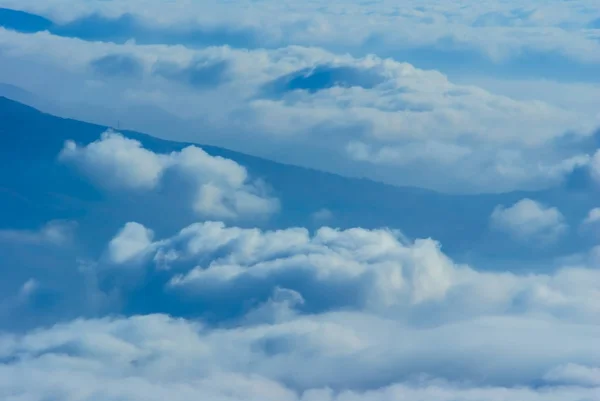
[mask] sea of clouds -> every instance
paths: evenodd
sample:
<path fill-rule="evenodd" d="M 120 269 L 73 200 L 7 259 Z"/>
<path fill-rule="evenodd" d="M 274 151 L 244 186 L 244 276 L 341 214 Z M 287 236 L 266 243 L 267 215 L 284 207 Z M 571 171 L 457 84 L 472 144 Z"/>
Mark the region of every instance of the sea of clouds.
<path fill-rule="evenodd" d="M 0 395 L 7 400 L 192 400 L 199 399 L 224 400 L 595 400 L 599 395 L 600 281 L 598 249 L 547 273 L 492 271 L 454 262 L 434 239 L 407 239 L 399 230 L 354 228 L 342 230 L 325 226 L 313 232 L 303 227 L 270 230 L 235 226 L 247 214 L 265 218 L 278 213 L 279 201 L 271 196 L 266 186 L 251 180 L 243 166 L 227 159 L 211 156 L 194 146 L 169 154 L 157 154 L 112 130 L 86 146 L 68 140 L 56 158 L 105 191 L 157 191 L 165 180 L 175 180 L 185 195 L 173 208 L 190 208 L 199 219 L 164 238 L 139 222 L 129 221 L 105 241 L 104 249 L 96 260 L 82 259 L 77 221 L 53 221 L 38 230 L 0 230 L 0 251 L 22 263 L 19 274 L 8 275 L 16 284 L 0 305 L 4 331 L 0 336 Z M 518 240 L 548 241 L 565 229 L 557 210 L 525 199 L 510 207 L 498 206 L 489 217 L 491 226 L 513 233 Z M 593 210 L 582 224 L 594 224 L 598 212 Z"/>
<path fill-rule="evenodd" d="M 531 273 L 518 262 L 501 270 L 454 261 L 435 238 L 408 238 L 399 227 L 341 229 L 325 225 L 332 212 L 315 209 L 314 220 L 326 222 L 317 231 L 301 226 L 271 229 L 264 224 L 286 209 L 276 189 L 236 161 L 206 153 L 199 144 L 171 152 L 155 152 L 112 128 L 88 144 L 71 137 L 55 155 L 56 162 L 102 193 L 149 200 L 139 213 L 188 215 L 179 228 L 169 233 L 125 216 L 120 229 L 109 234 L 99 222 L 94 240 L 101 244 L 100 253 L 88 252 L 80 221 L 55 219 L 29 229 L 0 226 L 0 399 L 10 401 L 252 401 L 600 401 L 600 247 L 565 256 L 551 268 Z M 600 69 L 600 10 L 593 1 L 503 2 L 348 2 L 234 1 L 0 0 L 0 7 L 19 9 L 49 19 L 36 33 L 0 27 L 0 81 L 26 89 L 59 114 L 114 125 L 114 121 L 168 139 L 215 144 L 291 163 L 347 174 L 459 193 L 553 188 L 582 167 L 595 182 L 600 181 L 599 125 Z M 549 246 L 573 231 L 598 232 L 600 209 L 591 209 L 584 220 L 570 225 L 558 208 L 526 197 L 513 204 L 497 205 L 483 224 L 525 246 Z M 169 204 L 155 200 L 165 190 L 176 195 Z"/>

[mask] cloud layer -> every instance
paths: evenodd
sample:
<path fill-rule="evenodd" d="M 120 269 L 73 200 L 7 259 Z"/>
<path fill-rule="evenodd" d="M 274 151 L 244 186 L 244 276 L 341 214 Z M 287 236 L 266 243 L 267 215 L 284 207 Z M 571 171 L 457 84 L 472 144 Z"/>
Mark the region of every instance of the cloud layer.
<path fill-rule="evenodd" d="M 600 401 L 600 247 L 598 241 L 600 162 L 600 115 L 594 105 L 600 92 L 600 15 L 593 0 L 560 1 L 451 3 L 434 0 L 398 2 L 247 1 L 135 0 L 120 1 L 0 0 L 0 95 L 15 96 L 61 116 L 148 132 L 159 137 L 220 146 L 289 163 L 420 188 L 393 188 L 279 165 L 215 147 L 159 141 L 130 131 L 126 134 L 69 120 L 56 120 L 4 101 L 0 125 L 8 168 L 0 177 L 0 211 L 29 210 L 0 228 L 0 399 L 10 401 L 122 401 L 161 400 L 270 401 Z M 409 237 L 397 220 L 421 238 Z M 440 194 L 422 189 L 431 188 L 458 194 Z M 446 234 L 442 244 L 431 233 Z"/>
<path fill-rule="evenodd" d="M 199 397 L 217 400 L 288 400 L 292 401 L 369 400 L 508 400 L 517 398 L 523 401 L 597 399 L 597 388 L 593 386 L 594 369 L 581 365 L 560 365 L 548 372 L 540 387 L 477 386 L 473 384 L 455 384 L 439 379 L 424 377 L 395 382 L 406 368 L 413 370 L 450 359 L 455 361 L 455 376 L 468 369 L 470 352 L 482 348 L 499 322 L 488 321 L 469 327 L 485 337 L 477 346 L 459 345 L 459 340 L 454 341 L 456 348 L 449 353 L 438 346 L 423 348 L 418 345 L 458 334 L 453 328 L 419 331 L 406 330 L 388 321 L 375 320 L 359 316 L 329 316 L 327 322 L 320 319 L 301 319 L 291 323 L 261 325 L 243 329 L 207 330 L 200 325 L 158 315 L 142 317 L 79 321 L 42 330 L 24 336 L 2 337 L 2 359 L 9 361 L 1 366 L 0 394 L 10 400 L 27 393 L 30 399 L 57 398 L 63 399 L 142 400 L 157 400 L 165 398 L 188 401 Z M 396 353 L 398 364 L 379 367 L 395 370 L 388 385 L 375 389 L 334 390 L 320 384 L 324 381 L 346 383 L 372 376 L 376 364 L 385 356 L 377 352 L 383 338 L 393 334 L 397 338 L 399 334 L 415 348 L 408 354 Z M 480 377 L 484 380 L 485 373 L 504 371 L 510 377 L 530 370 L 538 371 L 537 364 L 520 357 L 521 366 L 511 373 L 505 357 L 489 351 L 479 355 L 478 360 L 487 365 Z M 523 324 L 512 320 L 512 324 L 518 334 L 535 335 L 548 328 L 544 325 Z M 579 332 L 564 328 L 579 341 L 591 341 L 594 332 Z M 545 350 L 539 345 L 527 351 L 531 357 Z M 583 352 L 583 344 L 577 342 L 570 352 Z M 531 339 L 511 346 L 527 346 L 537 344 Z M 511 341 L 516 337 L 509 330 L 492 335 L 508 334 Z M 543 345 L 550 346 L 555 335 L 551 334 Z M 356 368 L 342 369 L 351 360 Z M 367 358 L 357 365 L 361 356 Z M 495 351 L 509 350 L 508 346 Z"/>
<path fill-rule="evenodd" d="M 326 3 L 265 2 L 258 4 L 237 0 L 234 11 L 230 5 L 213 1 L 191 2 L 181 0 L 167 12 L 160 1 L 107 1 L 99 3 L 79 2 L 77 6 L 65 1 L 32 1 L 25 4 L 16 0 L 3 0 L 2 5 L 39 13 L 55 21 L 55 26 L 49 26 L 55 34 L 79 37 L 83 39 L 124 41 L 133 38 L 141 43 L 183 44 L 188 46 L 227 45 L 247 48 L 284 46 L 290 44 L 315 46 L 356 53 L 375 52 L 384 56 L 403 56 L 426 65 L 428 57 L 430 65 L 457 70 L 461 67 L 472 65 L 488 69 L 495 73 L 506 69 L 505 74 L 521 74 L 542 75 L 574 77 L 575 70 L 591 72 L 590 67 L 598 63 L 597 23 L 599 16 L 595 4 L 587 0 L 566 3 L 559 1 L 529 3 L 526 7 L 516 2 L 499 3 L 492 1 L 474 4 L 460 5 L 437 1 L 412 1 L 399 5 L 390 1 L 362 4 L 340 1 Z M 571 72 L 566 67 L 565 58 L 571 63 Z M 552 67 L 539 60 L 554 61 Z M 452 61 L 460 55 L 465 62 Z"/>
<path fill-rule="evenodd" d="M 423 70 L 403 62 L 371 55 L 355 57 L 312 47 L 289 46 L 272 49 L 236 49 L 226 46 L 196 49 L 172 45 L 139 45 L 133 42 L 120 44 L 84 41 L 60 37 L 44 32 L 27 35 L 0 29 L 0 42 L 6 62 L 4 70 L 7 78 L 34 91 L 48 90 L 48 80 L 36 83 L 23 75 L 42 70 L 56 77 L 68 113 L 116 126 L 115 115 L 124 115 L 123 123 L 166 137 L 215 144 L 280 160 L 349 174 L 364 175 L 397 184 L 425 186 L 452 192 L 476 191 L 495 192 L 514 189 L 541 188 L 558 184 L 576 168 L 588 165 L 596 148 L 588 143 L 600 121 L 596 111 L 540 99 L 517 99 L 493 93 L 472 85 L 455 83 L 445 75 L 433 70 Z M 566 134 L 573 134 L 575 146 L 560 146 Z"/>

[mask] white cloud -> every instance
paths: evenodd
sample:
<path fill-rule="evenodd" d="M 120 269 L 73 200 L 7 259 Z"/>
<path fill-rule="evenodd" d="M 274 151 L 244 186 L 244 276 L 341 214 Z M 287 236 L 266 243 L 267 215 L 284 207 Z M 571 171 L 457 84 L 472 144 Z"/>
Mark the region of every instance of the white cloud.
<path fill-rule="evenodd" d="M 324 227 L 311 234 L 303 228 L 269 231 L 228 227 L 216 221 L 190 225 L 172 237 L 145 244 L 138 252 L 148 255 L 149 271 L 155 269 L 172 271 L 168 285 L 171 296 L 200 300 L 209 304 L 218 298 L 222 303 L 241 304 L 249 299 L 266 301 L 265 295 L 281 287 L 299 294 L 305 306 L 314 311 L 349 309 L 390 316 L 416 324 L 499 314 L 544 314 L 567 320 L 593 319 L 598 310 L 598 288 L 600 275 L 596 270 L 574 266 L 553 273 L 533 275 L 520 275 L 507 272 L 498 273 L 479 271 L 455 263 L 440 251 L 439 244 L 432 240 L 407 241 L 393 231 L 360 229 L 338 230 Z"/>
<path fill-rule="evenodd" d="M 573 364 L 569 364 L 561 366 L 552 369 L 545 377 L 545 379 L 551 382 L 560 383 L 578 384 L 583 386 L 600 387 L 600 368 L 590 368 L 590 367 Z"/>
<path fill-rule="evenodd" d="M 285 161 L 345 173 L 364 175 L 397 184 L 429 186 L 447 191 L 501 191 L 519 188 L 539 188 L 558 183 L 574 168 L 589 163 L 588 150 L 565 149 L 554 142 L 567 132 L 575 132 L 583 139 L 600 124 L 600 118 L 594 110 L 563 104 L 559 106 L 544 101 L 551 97 L 519 99 L 501 96 L 471 85 L 458 85 L 439 72 L 418 69 L 409 64 L 378 56 L 352 57 L 314 48 L 292 46 L 273 49 L 240 50 L 223 46 L 195 50 L 180 46 L 99 43 L 58 37 L 45 33 L 26 35 L 0 30 L 0 40 L 9 80 L 34 91 L 48 91 L 48 79 L 37 83 L 28 78 L 36 71 L 57 75 L 50 83 L 59 82 L 63 100 L 83 106 L 68 106 L 89 116 L 101 107 L 109 107 L 103 123 L 115 125 L 115 113 L 130 110 L 122 119 L 123 124 L 133 124 L 158 136 L 206 142 Z M 139 77 L 97 77 L 89 68 L 94 61 L 115 54 L 129 57 L 141 65 Z M 181 74 L 159 74 L 163 65 L 169 65 Z M 212 84 L 199 87 L 189 75 Z M 153 107 L 145 112 L 136 116 L 135 107 Z M 329 157 L 315 157 L 315 149 L 328 153 Z M 156 123 L 148 123 L 148 116 L 160 115 Z M 292 91 L 294 87 L 311 89 L 307 91 Z M 99 110 L 94 120 L 101 119 Z"/>
<path fill-rule="evenodd" d="M 152 189 L 157 185 L 168 162 L 168 158 L 144 149 L 139 141 L 126 138 L 119 134 L 109 131 L 102 134 L 100 140 L 91 143 L 83 147 L 78 146 L 74 141 L 67 141 L 59 156 L 61 161 L 73 161 L 87 174 L 102 184 L 111 187 L 121 187 L 133 189 Z"/>
<path fill-rule="evenodd" d="M 598 360 L 594 347 L 597 331 L 590 327 L 559 326 L 546 322 L 525 322 L 517 320 L 490 320 L 429 329 L 410 329 L 389 321 L 354 315 L 309 317 L 288 322 L 242 328 L 208 329 L 198 324 L 159 315 L 115 319 L 81 320 L 19 335 L 0 337 L 2 360 L 7 361 L 0 366 L 0 396 L 8 400 L 18 399 L 41 400 L 50 396 L 67 400 L 79 398 L 111 401 L 125 398 L 132 401 L 170 399 L 180 401 L 203 399 L 235 401 L 250 400 L 329 401 L 420 400 L 424 401 L 483 400 L 561 401 L 583 399 L 598 400 L 598 388 L 563 375 L 561 385 L 552 385 L 557 374 L 550 375 L 545 386 L 527 386 L 526 381 L 536 378 L 544 382 L 545 367 L 563 359 Z M 410 372 L 438 372 L 440 379 L 430 376 L 410 378 Z M 550 356 L 548 350 L 565 350 Z M 565 347 L 564 338 L 569 338 L 570 347 Z M 444 375 L 455 379 L 443 380 Z M 328 389 L 327 382 L 336 390 Z"/>
<path fill-rule="evenodd" d="M 72 240 L 77 224 L 72 221 L 55 220 L 49 222 L 37 230 L 27 230 L 5 229 L 0 230 L 0 241 L 14 242 L 28 244 L 48 244 L 56 246 L 62 246 L 66 245 Z"/>
<path fill-rule="evenodd" d="M 182 41 L 202 43 L 203 35 L 212 34 L 213 41 L 249 46 L 269 47 L 289 44 L 314 45 L 357 53 L 376 50 L 383 53 L 406 52 L 416 48 L 429 50 L 435 57 L 435 50 L 459 53 L 465 49 L 498 62 L 510 60 L 531 52 L 558 54 L 576 61 L 590 63 L 599 62 L 597 36 L 589 24 L 600 16 L 592 0 L 565 3 L 560 1 L 530 3 L 525 10 L 519 2 L 500 3 L 492 1 L 461 5 L 440 1 L 410 1 L 400 7 L 392 1 L 364 4 L 344 0 L 326 3 L 297 3 L 292 1 L 255 3 L 250 1 L 238 0 L 234 6 L 213 1 L 193 2 L 179 0 L 167 11 L 161 1 L 142 1 L 136 0 L 71 3 L 63 0 L 21 2 L 17 0 L 4 0 L 3 5 L 42 13 L 63 22 L 95 13 L 113 18 L 126 14 L 140 18 L 140 36 L 146 30 L 163 33 L 152 37 L 153 41 L 167 40 L 176 35 Z M 539 65 L 541 71 L 551 66 Z"/>
<path fill-rule="evenodd" d="M 600 150 L 596 151 L 591 160 L 589 168 L 590 168 L 590 172 L 592 177 L 596 182 L 600 183 Z"/>
<path fill-rule="evenodd" d="M 594 208 L 589 211 L 587 216 L 586 217 L 583 222 L 583 224 L 592 224 L 600 222 L 600 208 Z"/>
<path fill-rule="evenodd" d="M 279 207 L 277 199 L 268 196 L 263 184 L 258 181 L 252 182 L 245 168 L 232 160 L 210 155 L 198 147 L 188 146 L 180 151 L 167 154 L 158 154 L 143 148 L 139 141 L 130 139 L 109 130 L 101 136 L 100 140 L 81 147 L 70 141 L 66 143 L 58 158 L 65 162 L 72 162 L 95 181 L 111 189 L 150 190 L 158 187 L 164 174 L 170 170 L 176 171 L 193 189 L 192 209 L 200 215 L 226 219 L 241 217 L 254 217 L 267 216 L 277 211 Z M 186 196 L 183 190 L 180 195 Z"/>
<path fill-rule="evenodd" d="M 400 233 L 387 230 L 336 230 L 325 227 L 311 233 L 303 227 L 272 231 L 226 226 L 215 221 L 189 225 L 170 238 L 154 239 L 150 230 L 139 224 L 129 222 L 107 246 L 113 263 L 142 262 L 151 281 L 154 266 L 173 281 L 159 292 L 172 296 L 162 307 L 177 317 L 177 304 L 185 299 L 202 299 L 194 313 L 217 313 L 216 324 L 157 315 L 94 319 L 79 319 L 18 334 L 0 333 L 0 398 L 41 400 L 50 396 L 65 399 L 139 400 L 170 399 L 186 401 L 198 398 L 216 400 L 368 401 L 381 400 L 556 400 L 599 399 L 596 372 L 600 365 L 600 354 L 595 346 L 600 332 L 600 271 L 583 266 L 574 266 L 543 274 L 524 274 L 480 271 L 451 261 L 433 240 L 406 241 Z M 218 305 L 250 305 L 236 317 L 218 315 Z M 135 289 L 149 305 L 162 301 L 142 285 Z M 126 301 L 126 288 L 117 288 Z"/>
<path fill-rule="evenodd" d="M 261 182 L 251 182 L 245 168 L 232 160 L 220 157 L 213 157 L 199 148 L 191 146 L 184 149 L 180 152 L 171 155 L 174 168 L 186 175 L 192 180 L 197 182 L 198 188 L 193 207 L 198 213 L 219 218 L 233 218 L 238 215 L 245 216 L 267 216 L 277 211 L 279 207 L 278 201 L 267 196 Z"/>
<path fill-rule="evenodd" d="M 549 207 L 530 199 L 523 199 L 509 207 L 501 206 L 497 206 L 492 213 L 490 217 L 492 227 L 498 230 L 507 232 L 520 241 L 540 241 L 544 242 L 556 240 L 560 235 L 564 234 L 568 227 L 562 214 L 557 208 Z"/>
<path fill-rule="evenodd" d="M 111 261 L 118 264 L 126 263 L 138 257 L 143 255 L 144 251 L 152 244 L 154 233 L 140 224 L 131 222 L 133 223 L 127 223 L 123 228 L 110 242 L 108 248 Z"/>

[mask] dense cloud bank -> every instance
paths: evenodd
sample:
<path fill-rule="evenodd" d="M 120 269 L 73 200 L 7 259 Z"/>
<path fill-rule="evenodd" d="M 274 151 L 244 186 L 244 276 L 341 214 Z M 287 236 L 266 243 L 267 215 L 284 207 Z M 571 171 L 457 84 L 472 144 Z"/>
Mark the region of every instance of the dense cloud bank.
<path fill-rule="evenodd" d="M 96 400 L 191 400 L 201 398 L 220 400 L 300 400 L 308 401 L 353 400 L 524 400 L 598 400 L 597 370 L 588 365 L 560 364 L 569 356 L 590 363 L 594 360 L 591 344 L 598 335 L 597 330 L 575 326 L 557 326 L 548 322 L 494 319 L 424 330 L 409 329 L 391 321 L 357 314 L 341 314 L 299 318 L 292 321 L 213 330 L 199 324 L 158 315 L 100 320 L 82 320 L 33 332 L 23 336 L 5 336 L 1 338 L 0 394 L 7 400 L 27 399 Z M 550 356 L 547 351 L 562 342 L 562 335 L 572 335 L 570 345 Z M 429 372 L 458 379 L 451 381 L 416 372 Z M 522 384 L 533 379 L 535 387 Z"/>

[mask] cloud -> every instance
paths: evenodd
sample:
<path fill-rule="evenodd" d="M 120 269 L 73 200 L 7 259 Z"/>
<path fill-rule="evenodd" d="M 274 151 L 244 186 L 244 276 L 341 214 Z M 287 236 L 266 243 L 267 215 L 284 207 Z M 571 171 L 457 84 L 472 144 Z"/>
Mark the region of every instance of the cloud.
<path fill-rule="evenodd" d="M 34 279 L 30 279 L 25 282 L 21 288 L 20 295 L 26 298 L 30 297 L 39 287 L 39 282 Z"/>
<path fill-rule="evenodd" d="M 315 212 L 311 215 L 312 219 L 316 221 L 317 222 L 321 222 L 331 220 L 334 216 L 333 212 L 330 210 L 326 208 L 322 208 Z"/>
<path fill-rule="evenodd" d="M 564 234 L 568 227 L 564 220 L 564 217 L 557 208 L 549 207 L 530 199 L 523 199 L 510 207 L 500 206 L 496 207 L 490 217 L 492 227 L 498 230 L 506 232 L 513 236 L 518 240 L 523 241 L 542 241 L 543 243 L 556 240 L 560 235 Z"/>
<path fill-rule="evenodd" d="M 121 242 L 127 230 L 139 234 L 127 250 L 131 256 L 143 256 L 143 265 L 149 280 L 133 284 L 140 297 L 146 285 L 152 284 L 150 304 L 139 299 L 130 300 L 133 313 L 149 313 L 156 307 L 171 314 L 186 316 L 201 316 L 211 321 L 235 319 L 262 302 L 268 302 L 273 292 L 279 288 L 292 291 L 297 312 L 306 313 L 351 310 L 391 317 L 416 325 L 432 324 L 490 315 L 526 316 L 539 313 L 566 320 L 580 321 L 597 314 L 596 290 L 600 277 L 596 271 L 580 266 L 568 266 L 553 273 L 531 275 L 480 271 L 454 262 L 441 252 L 439 244 L 429 238 L 409 242 L 399 233 L 387 230 L 371 230 L 359 229 L 337 230 L 324 227 L 311 234 L 303 228 L 269 231 L 226 226 L 219 222 L 205 222 L 188 226 L 172 237 L 149 241 L 148 230 L 139 224 L 130 223 L 110 243 Z M 117 264 L 129 262 L 127 258 L 112 261 Z"/>
<path fill-rule="evenodd" d="M 593 399 L 598 390 L 594 377 L 600 361 L 597 349 L 600 273 L 592 266 L 574 265 L 540 274 L 485 271 L 457 263 L 443 253 L 440 245 L 431 239 L 407 240 L 399 231 L 360 229 L 338 230 L 326 227 L 312 232 L 300 227 L 278 230 L 230 227 L 216 221 L 189 225 L 176 234 L 161 238 L 139 223 L 127 223 L 107 245 L 107 258 L 91 269 L 98 285 L 93 289 L 113 301 L 109 310 L 120 317 L 61 319 L 61 323 L 17 333 L 0 333 L 0 398 L 14 395 L 39 400 L 49 397 L 68 399 L 76 395 L 104 399 L 157 399 L 171 393 L 182 400 L 202 398 L 230 400 L 267 399 L 314 400 L 454 400 L 505 399 L 536 400 Z M 140 273 L 133 282 L 122 279 L 130 269 L 103 269 L 104 262 L 114 265 L 136 264 Z M 71 297 L 80 308 L 89 301 Z M 73 280 L 64 290 L 81 288 Z M 74 307 L 57 302 L 64 311 Z M 19 281 L 18 291 L 23 292 L 25 281 Z M 36 279 L 36 286 L 43 290 L 43 282 Z M 19 379 L 26 371 L 28 380 Z"/>
<path fill-rule="evenodd" d="M 167 157 L 156 154 L 143 148 L 140 142 L 126 138 L 119 134 L 110 131 L 102 134 L 100 140 L 91 143 L 83 147 L 78 146 L 74 141 L 67 141 L 59 156 L 59 160 L 66 162 L 72 161 L 88 175 L 101 184 L 111 188 L 150 189 L 156 187 L 168 162 Z"/>
<path fill-rule="evenodd" d="M 159 400 L 165 397 L 184 401 L 201 398 L 219 400 L 361 401 L 382 400 L 441 400 L 519 399 L 525 401 L 587 399 L 596 400 L 598 388 L 567 379 L 563 385 L 554 385 L 552 374 L 548 382 L 544 381 L 544 365 L 579 355 L 579 359 L 594 359 L 583 357 L 585 346 L 594 346 L 593 330 L 562 326 L 560 335 L 574 334 L 572 345 L 562 358 L 544 357 L 560 337 L 544 323 L 527 324 L 517 321 L 487 321 L 462 327 L 473 330 L 473 341 L 462 341 L 457 328 L 451 327 L 423 330 L 412 330 L 386 321 L 351 315 L 308 318 L 285 323 L 216 330 L 206 329 L 200 324 L 158 315 L 113 319 L 80 320 L 15 336 L 3 336 L 0 394 L 4 396 L 14 395 L 36 400 L 52 397 L 68 399 L 76 396 L 109 400 Z M 458 381 L 428 376 L 406 377 L 406 371 L 444 371 Z M 540 371 L 542 386 L 520 385 Z M 393 343 L 397 345 L 393 353 L 380 353 Z M 480 371 L 478 376 L 465 376 L 475 370 Z M 461 377 L 470 377 L 468 383 L 461 383 Z M 24 381 L 22 372 L 27 372 L 28 379 Z M 527 349 L 527 357 L 518 355 Z M 454 368 L 442 368 L 451 363 Z M 396 341 L 400 334 L 404 341 Z M 370 381 L 372 386 L 362 387 Z M 333 383 L 332 388 L 323 383 Z"/>
<path fill-rule="evenodd" d="M 10 242 L 24 244 L 42 245 L 46 244 L 56 246 L 60 246 L 67 245 L 71 240 L 77 227 L 77 223 L 73 221 L 54 220 L 49 222 L 37 230 L 26 230 L 4 229 L 0 230 L 0 241 Z"/>
<path fill-rule="evenodd" d="M 16 0 L 4 0 L 3 5 L 42 14 L 56 22 L 50 29 L 54 34 L 85 39 L 123 42 L 134 38 L 138 43 L 179 44 L 194 47 L 225 45 L 242 48 L 272 48 L 290 45 L 319 46 L 335 51 L 361 55 L 376 53 L 386 57 L 404 57 L 407 61 L 425 68 L 442 67 L 456 74 L 482 73 L 504 75 L 558 77 L 575 81 L 584 77 L 593 80 L 598 61 L 598 41 L 593 29 L 598 14 L 591 0 L 575 4 L 559 2 L 530 4 L 526 11 L 517 3 L 460 6 L 439 1 L 418 2 L 399 9 L 393 3 L 383 2 L 376 5 L 344 2 L 339 5 L 301 5 L 266 2 L 259 5 L 239 0 L 235 7 L 212 1 L 200 3 L 174 2 L 183 5 L 166 12 L 161 1 L 142 2 L 131 0 L 124 2 L 109 1 L 82 4 L 76 7 L 62 1 L 32 1 L 25 4 Z"/>
<path fill-rule="evenodd" d="M 599 150 L 594 153 L 589 166 L 590 172 L 590 174 L 592 178 L 596 183 L 600 183 L 600 150 Z"/>
<path fill-rule="evenodd" d="M 154 21 L 129 12 L 117 16 L 109 15 L 104 15 L 100 11 L 75 18 L 69 21 L 59 22 L 50 27 L 49 31 L 57 36 L 69 37 L 92 41 L 113 41 L 121 44 L 131 39 L 143 44 L 180 44 L 195 47 L 201 47 L 226 44 L 238 47 L 259 47 L 261 33 L 249 26 L 227 26 L 227 24 L 197 24 L 186 22 L 177 26 L 158 24 Z"/>
<path fill-rule="evenodd" d="M 474 86 L 458 84 L 437 71 L 421 70 L 409 64 L 375 56 L 353 57 L 314 48 L 294 46 L 271 49 L 240 50 L 224 46 L 196 50 L 178 46 L 99 43 L 57 37 L 46 33 L 27 35 L 1 30 L 0 37 L 6 68 L 12 81 L 33 91 L 46 91 L 50 97 L 58 89 L 69 109 L 87 116 L 99 114 L 99 106 L 108 107 L 111 112 L 102 114 L 106 124 L 115 125 L 115 112 L 123 125 L 136 124 L 158 136 L 219 145 L 252 154 L 273 157 L 281 161 L 347 174 L 360 175 L 400 185 L 427 185 L 438 190 L 458 192 L 495 192 L 516 189 L 536 189 L 558 184 L 570 173 L 589 162 L 591 149 L 584 146 L 566 148 L 557 144 L 558 139 L 571 131 L 582 144 L 600 123 L 593 110 L 561 103 L 559 107 L 544 100 L 518 99 L 498 95 Z M 138 125 L 148 117 L 135 114 L 140 107 L 150 108 L 152 116 L 163 116 L 154 124 Z M 37 84 L 30 79 L 25 82 L 25 71 L 57 75 Z M 100 60 L 102 76 L 96 74 Z M 59 82 L 61 87 L 49 88 Z"/>
<path fill-rule="evenodd" d="M 59 156 L 59 160 L 75 164 L 84 173 L 101 185 L 109 189 L 142 190 L 157 190 L 164 176 L 173 173 L 177 178 L 170 177 L 164 178 L 182 184 L 176 187 L 181 196 L 191 198 L 192 209 L 200 215 L 228 219 L 240 217 L 256 217 L 267 216 L 277 211 L 279 207 L 277 199 L 268 196 L 264 185 L 259 181 L 251 181 L 245 168 L 232 160 L 210 155 L 196 146 L 188 146 L 180 151 L 167 154 L 158 154 L 144 148 L 139 141 L 127 138 L 116 132 L 109 131 L 102 134 L 101 139 L 84 146 L 79 146 L 72 141 L 67 141 Z M 190 186 L 192 194 L 188 193 Z"/>
<path fill-rule="evenodd" d="M 553 369 L 544 377 L 548 382 L 561 383 L 578 384 L 584 386 L 596 387 L 600 386 L 600 368 L 590 368 L 590 367 L 573 364 L 567 364 Z"/>
<path fill-rule="evenodd" d="M 583 224 L 592 224 L 596 223 L 600 221 L 600 208 L 594 208 L 589 211 L 587 216 L 583 222 Z"/>
<path fill-rule="evenodd" d="M 127 262 L 143 253 L 152 243 L 153 233 L 152 231 L 137 223 L 127 223 L 119 233 L 110 241 L 108 249 L 111 261 L 115 263 L 120 264 Z"/>
<path fill-rule="evenodd" d="M 583 220 L 579 223 L 579 233 L 593 241 L 596 241 L 600 232 L 598 229 L 600 226 L 600 208 L 591 208 Z M 598 259 L 600 247 L 595 247 L 598 249 L 595 249 L 590 257 L 595 260 L 600 260 Z"/>

